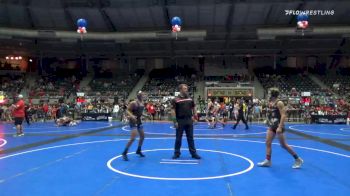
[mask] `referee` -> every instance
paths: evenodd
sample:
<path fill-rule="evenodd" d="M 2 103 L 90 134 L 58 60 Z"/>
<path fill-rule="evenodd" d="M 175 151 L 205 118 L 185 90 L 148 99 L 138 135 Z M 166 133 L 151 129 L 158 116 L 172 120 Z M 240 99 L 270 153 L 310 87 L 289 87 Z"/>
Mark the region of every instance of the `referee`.
<path fill-rule="evenodd" d="M 241 121 L 245 124 L 246 128 L 244 129 L 248 130 L 249 128 L 247 122 L 245 118 L 244 111 L 244 107 L 246 107 L 245 103 L 244 105 L 244 100 L 240 100 L 240 102 L 238 110 L 238 115 L 237 120 L 235 124 L 232 128 L 232 129 L 236 129 L 237 126 L 241 120 L 243 120 Z"/>
<path fill-rule="evenodd" d="M 173 104 L 172 112 L 176 129 L 176 133 L 175 150 L 174 154 L 172 158 L 175 159 L 179 158 L 181 153 L 180 151 L 182 139 L 183 131 L 185 131 L 187 139 L 189 150 L 192 156 L 192 158 L 197 159 L 201 159 L 201 158 L 196 152 L 193 135 L 193 120 L 192 118 L 195 113 L 195 108 L 194 101 L 189 97 L 188 92 L 188 86 L 185 84 L 181 84 L 179 85 L 179 89 L 180 93 L 179 96 L 172 100 L 172 106 Z"/>

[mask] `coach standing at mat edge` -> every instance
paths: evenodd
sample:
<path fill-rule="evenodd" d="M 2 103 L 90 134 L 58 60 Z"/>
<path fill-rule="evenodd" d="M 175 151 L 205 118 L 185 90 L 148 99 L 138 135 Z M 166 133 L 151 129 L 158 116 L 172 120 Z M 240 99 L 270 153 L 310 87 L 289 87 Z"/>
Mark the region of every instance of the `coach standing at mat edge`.
<path fill-rule="evenodd" d="M 172 101 L 173 110 L 172 111 L 176 132 L 175 150 L 174 154 L 172 158 L 175 159 L 179 158 L 181 153 L 180 150 L 182 141 L 183 131 L 185 131 L 187 139 L 189 151 L 194 159 L 202 159 L 197 153 L 195 147 L 193 135 L 193 117 L 195 113 L 195 105 L 193 99 L 189 97 L 188 90 L 188 86 L 185 84 L 180 84 L 179 87 L 180 94 L 174 99 Z"/>
<path fill-rule="evenodd" d="M 18 101 L 17 102 L 17 103 L 12 105 L 13 109 L 14 122 L 16 129 L 16 134 L 13 136 L 15 137 L 20 136 L 24 136 L 23 127 L 23 125 L 22 124 L 25 117 L 25 104 L 23 100 L 23 94 L 22 96 L 21 94 L 17 96 Z"/>

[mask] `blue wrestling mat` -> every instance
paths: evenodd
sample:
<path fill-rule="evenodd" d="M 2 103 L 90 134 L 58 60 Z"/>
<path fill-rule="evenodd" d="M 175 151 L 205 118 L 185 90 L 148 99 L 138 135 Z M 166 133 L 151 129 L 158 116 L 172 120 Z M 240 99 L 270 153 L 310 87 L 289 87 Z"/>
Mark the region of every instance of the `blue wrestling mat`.
<path fill-rule="evenodd" d="M 15 130 L 11 124 L 0 124 L 0 185 L 1 195 L 111 195 L 280 195 L 350 195 L 350 183 L 349 179 L 350 171 L 350 127 L 343 125 L 286 125 L 291 130 L 286 132 L 287 141 L 305 162 L 302 169 L 291 169 L 294 159 L 286 151 L 279 146 L 278 140 L 273 141 L 272 168 L 257 168 L 256 163 L 262 161 L 265 157 L 265 141 L 266 126 L 257 124 L 251 125 L 249 130 L 245 130 L 243 125 L 238 126 L 236 130 L 230 129 L 232 125 L 220 126 L 215 129 L 209 129 L 205 123 L 201 123 L 194 126 L 195 142 L 201 160 L 192 159 L 188 151 L 186 137 L 183 138 L 183 147 L 180 159 L 172 161 L 175 131 L 171 123 L 149 122 L 144 124 L 146 139 L 142 150 L 147 157 L 141 158 L 135 155 L 137 143 L 132 146 L 129 152 L 129 162 L 123 161 L 120 155 L 124 148 L 130 133 L 129 127 L 120 123 L 97 122 L 83 122 L 73 127 L 55 127 L 52 122 L 46 123 L 35 123 L 30 126 L 25 126 L 25 137 L 13 137 Z"/>

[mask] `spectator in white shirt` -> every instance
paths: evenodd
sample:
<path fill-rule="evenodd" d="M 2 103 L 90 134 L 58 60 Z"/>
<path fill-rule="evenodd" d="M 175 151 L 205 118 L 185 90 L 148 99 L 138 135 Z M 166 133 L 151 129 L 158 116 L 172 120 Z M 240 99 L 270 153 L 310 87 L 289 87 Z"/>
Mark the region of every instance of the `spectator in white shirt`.
<path fill-rule="evenodd" d="M 116 102 L 113 108 L 113 117 L 117 119 L 118 118 L 118 114 L 120 109 L 118 104 Z"/>

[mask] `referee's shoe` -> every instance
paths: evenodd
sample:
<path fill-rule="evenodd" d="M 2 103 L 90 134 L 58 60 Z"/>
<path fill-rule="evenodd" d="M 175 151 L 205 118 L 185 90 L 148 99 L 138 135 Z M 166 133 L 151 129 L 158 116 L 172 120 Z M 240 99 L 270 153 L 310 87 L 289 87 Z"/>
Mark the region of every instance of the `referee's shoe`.
<path fill-rule="evenodd" d="M 201 158 L 198 154 L 194 154 L 193 153 L 192 158 L 197 159 L 201 159 Z M 172 159 L 177 159 L 181 156 L 177 154 L 175 155 L 173 155 Z"/>

